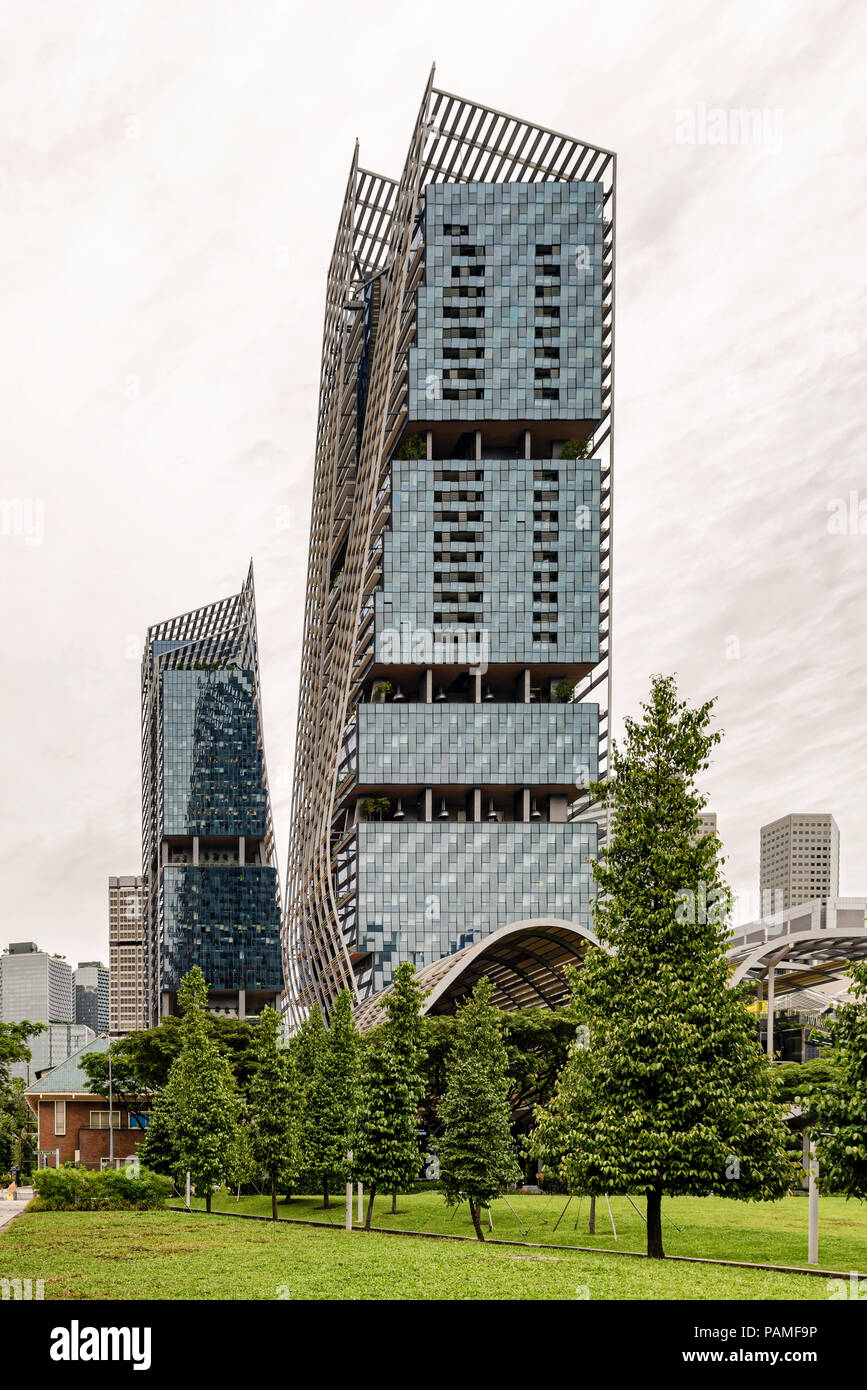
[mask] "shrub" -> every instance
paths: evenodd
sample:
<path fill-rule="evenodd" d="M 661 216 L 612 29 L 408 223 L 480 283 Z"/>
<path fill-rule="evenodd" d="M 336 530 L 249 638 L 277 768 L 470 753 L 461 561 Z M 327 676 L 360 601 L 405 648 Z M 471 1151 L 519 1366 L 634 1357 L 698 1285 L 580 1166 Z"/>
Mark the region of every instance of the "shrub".
<path fill-rule="evenodd" d="M 136 1177 L 124 1171 L 110 1170 L 99 1172 L 90 1169 L 65 1166 L 59 1169 L 45 1168 L 34 1173 L 33 1182 L 38 1194 L 32 1205 L 32 1209 L 53 1211 L 140 1210 L 161 1208 L 172 1191 L 172 1180 L 142 1168 Z"/>
<path fill-rule="evenodd" d="M 562 703 L 570 702 L 573 698 L 575 690 L 575 684 L 567 679 L 562 679 L 555 684 L 553 691 L 555 701 Z"/>
<path fill-rule="evenodd" d="M 401 460 L 410 460 L 424 458 L 426 454 L 426 439 L 419 434 L 413 434 L 406 437 L 401 443 L 395 453 L 395 457 Z"/>
<path fill-rule="evenodd" d="M 570 439 L 561 446 L 560 457 L 564 459 L 582 459 L 590 457 L 590 440 L 581 441 Z"/>

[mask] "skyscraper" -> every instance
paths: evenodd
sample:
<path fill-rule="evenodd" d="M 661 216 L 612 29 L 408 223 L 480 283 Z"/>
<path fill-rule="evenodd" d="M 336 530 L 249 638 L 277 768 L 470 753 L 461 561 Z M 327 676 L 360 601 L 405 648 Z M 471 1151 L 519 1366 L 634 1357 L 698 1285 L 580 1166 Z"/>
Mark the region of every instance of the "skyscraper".
<path fill-rule="evenodd" d="M 146 897 L 143 878 L 139 875 L 109 877 L 109 1032 L 113 1039 L 148 1026 L 145 956 Z"/>
<path fill-rule="evenodd" d="M 317 999 L 326 1008 L 342 986 L 361 1000 L 388 985 L 398 961 L 427 965 L 515 921 L 554 919 L 588 925 L 599 830 L 587 789 L 606 770 L 610 627 L 611 437 L 614 155 L 432 88 L 424 96 L 400 182 L 368 172 L 353 158 L 328 279 L 289 865 L 286 963 L 300 1011 Z"/>
<path fill-rule="evenodd" d="M 839 895 L 839 861 L 840 843 L 839 830 L 833 816 L 827 813 L 802 813 L 787 815 L 760 828 L 760 897 L 763 915 L 786 910 L 815 899 L 825 900 Z"/>
<path fill-rule="evenodd" d="M 101 962 L 80 962 L 73 974 L 73 983 L 75 995 L 75 1022 L 89 1026 L 96 1034 L 106 1034 L 109 1029 L 109 972 Z"/>
<path fill-rule="evenodd" d="M 179 981 L 195 964 L 201 968 L 210 987 L 209 1007 L 243 1017 L 257 1014 L 265 1004 L 275 1004 L 283 988 L 280 947 L 280 901 L 263 738 L 252 564 L 242 591 L 229 598 L 153 626 L 148 630 L 142 667 L 142 780 L 147 1012 L 149 1023 L 175 1010 Z"/>
<path fill-rule="evenodd" d="M 11 1064 L 10 1074 L 26 1081 L 59 1064 L 95 1036 L 92 1028 L 75 1022 L 75 1000 L 72 971 L 65 959 L 42 950 L 34 942 L 16 942 L 0 955 L 0 1018 L 5 1022 L 30 1022 L 47 1024 L 46 1029 L 29 1040 L 31 1061 Z"/>

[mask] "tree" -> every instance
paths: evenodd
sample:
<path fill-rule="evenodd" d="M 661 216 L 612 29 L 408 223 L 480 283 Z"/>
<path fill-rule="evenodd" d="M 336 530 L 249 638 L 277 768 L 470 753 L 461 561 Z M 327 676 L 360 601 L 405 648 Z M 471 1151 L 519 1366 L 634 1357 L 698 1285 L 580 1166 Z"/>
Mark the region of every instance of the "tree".
<path fill-rule="evenodd" d="M 625 747 L 613 747 L 612 780 L 591 789 L 611 810 L 609 843 L 592 870 L 600 892 L 594 921 L 603 949 L 592 950 L 582 970 L 571 972 L 575 1021 L 579 1032 L 551 1103 L 539 1111 L 531 1150 L 564 1179 L 568 1188 L 593 1194 L 642 1192 L 646 1195 L 648 1255 L 662 1258 L 661 1195 L 717 1193 L 729 1197 L 768 1200 L 783 1194 L 795 1178 L 771 1064 L 757 1047 L 746 987 L 730 989 L 725 949 L 729 895 L 722 878 L 717 837 L 700 835 L 700 813 L 706 803 L 694 786 L 721 734 L 710 730 L 713 701 L 692 709 L 678 699 L 673 677 L 654 677 L 641 722 L 627 719 Z"/>
<path fill-rule="evenodd" d="M 322 1180 L 324 1208 L 330 1205 L 330 1187 L 334 1178 L 346 1180 L 350 1171 L 347 1155 L 353 1145 L 358 1097 L 359 1043 L 352 1015 L 352 1001 L 348 990 L 342 990 L 335 1001 L 327 1033 L 317 1049 L 313 1075 L 307 1088 L 303 1132 L 303 1145 L 307 1169 Z"/>
<path fill-rule="evenodd" d="M 818 1119 L 817 1154 L 822 1184 L 829 1190 L 845 1193 L 847 1197 L 867 1198 L 867 960 L 850 966 L 852 1000 L 839 1006 L 835 1017 L 828 1025 L 838 1076 L 821 1088 L 814 1088 L 809 1093 L 810 1108 Z"/>
<path fill-rule="evenodd" d="M 174 1100 L 169 1088 L 165 1087 L 157 1093 L 152 1103 L 144 1140 L 138 1150 L 141 1163 L 151 1171 L 176 1178 L 179 1184 L 184 1181 L 184 1173 L 181 1173 L 173 1129 Z"/>
<path fill-rule="evenodd" d="M 420 1010 L 425 993 L 416 982 L 413 964 L 405 962 L 396 969 L 391 990 L 384 996 L 383 1003 L 388 1018 L 375 1031 L 363 1056 L 357 1130 L 353 1146 L 355 1175 L 370 1187 L 365 1225 L 369 1229 L 377 1190 L 392 1191 L 392 1211 L 396 1210 L 396 1194 L 418 1177 L 420 1162 L 418 1138 L 418 1114 L 425 1087 L 421 1070 L 424 1028 Z"/>
<path fill-rule="evenodd" d="M 113 1089 L 124 1104 L 127 1096 L 134 1108 L 140 1098 L 165 1087 L 171 1066 L 181 1051 L 183 1036 L 183 1018 L 171 1016 L 161 1020 L 158 1026 L 129 1034 L 111 1045 Z M 254 1069 L 253 1037 L 255 1028 L 249 1021 L 207 1012 L 204 1016 L 205 1027 L 221 1054 L 230 1062 L 240 1091 L 246 1092 Z M 82 1059 L 82 1067 L 88 1076 L 91 1090 L 96 1094 L 108 1096 L 108 1052 L 87 1053 Z"/>
<path fill-rule="evenodd" d="M 179 1186 L 188 1170 L 195 1185 L 197 1195 L 205 1195 L 207 1209 L 210 1213 L 213 1184 L 226 1178 L 240 1110 L 231 1065 L 218 1049 L 207 1023 L 206 1008 L 208 987 L 197 965 L 181 981 L 178 997 L 183 1016 L 181 1027 L 181 1049 L 170 1069 L 166 1086 L 158 1103 L 157 1131 L 153 1137 L 153 1152 L 159 1158 L 159 1148 L 172 1164 L 175 1179 Z M 145 1147 L 148 1162 L 152 1162 L 150 1132 Z"/>
<path fill-rule="evenodd" d="M 509 1092 L 512 1083 L 507 1070 L 507 1055 L 499 1027 L 497 1010 L 489 1004 L 493 985 L 485 978 L 478 982 L 470 999 L 457 1011 L 454 1044 L 447 1065 L 446 1090 L 438 1111 L 446 1129 L 438 1144 L 441 1189 L 449 1206 L 467 1200 L 478 1240 L 483 1240 L 480 1209 L 522 1177 L 510 1128 Z"/>
<path fill-rule="evenodd" d="M 30 1061 L 32 1054 L 28 1045 L 29 1039 L 43 1031 L 47 1025 L 25 1021 L 13 1023 L 0 1021 L 0 1170 L 11 1170 L 16 1162 L 23 1168 L 29 1168 L 33 1160 L 37 1141 L 35 1119 L 23 1096 L 25 1083 L 19 1078 L 11 1078 L 9 1072 L 10 1065 Z"/>
<path fill-rule="evenodd" d="M 252 1152 L 269 1175 L 273 1220 L 277 1221 L 277 1184 L 281 1177 L 287 1182 L 294 1182 L 301 1170 L 301 1092 L 293 1053 L 278 1047 L 279 1023 L 278 1016 L 272 1008 L 266 1007 L 262 1012 L 255 1033 L 255 1051 L 258 1064 L 250 1086 L 249 1113 Z"/>

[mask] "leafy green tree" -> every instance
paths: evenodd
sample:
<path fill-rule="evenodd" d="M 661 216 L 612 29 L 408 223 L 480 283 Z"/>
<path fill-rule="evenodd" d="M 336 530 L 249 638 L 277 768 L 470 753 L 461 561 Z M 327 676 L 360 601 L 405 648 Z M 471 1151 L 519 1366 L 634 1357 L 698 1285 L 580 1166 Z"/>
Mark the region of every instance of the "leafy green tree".
<path fill-rule="evenodd" d="M 129 1034 L 111 1045 L 113 1087 L 115 1093 L 124 1104 L 156 1092 L 166 1085 L 172 1064 L 180 1053 L 183 1041 L 183 1018 L 171 1016 L 161 1020 L 158 1026 Z M 254 1024 L 230 1016 L 205 1013 L 204 1018 L 205 1028 L 220 1052 L 231 1064 L 239 1090 L 246 1092 L 255 1067 L 253 1044 Z M 81 1060 L 93 1093 L 108 1096 L 108 1052 L 87 1053 Z"/>
<path fill-rule="evenodd" d="M 170 1154 L 176 1182 L 180 1184 L 189 1170 L 198 1195 L 205 1195 L 207 1209 L 210 1213 L 213 1184 L 226 1178 L 239 1115 L 239 1104 L 231 1066 L 219 1050 L 208 1027 L 206 1014 L 207 986 L 200 968 L 196 966 L 181 981 L 178 997 L 183 1014 L 181 1029 L 181 1051 L 172 1064 L 160 1104 L 160 1139 Z M 148 1162 L 153 1161 L 147 1144 Z"/>
<path fill-rule="evenodd" d="M 648 1255 L 662 1258 L 661 1196 L 716 1192 L 734 1198 L 775 1199 L 795 1181 L 772 1065 L 757 1047 L 747 988 L 729 988 L 725 923 L 731 901 L 722 877 L 716 836 L 701 836 L 699 815 L 705 804 L 694 786 L 721 734 L 710 730 L 713 701 L 693 710 L 678 699 L 674 678 L 654 677 L 641 722 L 627 719 L 624 749 L 613 748 L 612 781 L 592 787 L 593 793 L 607 802 L 611 815 L 609 844 L 592 870 L 601 894 L 596 907 L 596 931 L 605 949 L 591 951 L 581 972 L 571 972 L 578 1036 L 551 1103 L 539 1111 L 531 1150 L 563 1178 L 568 1188 L 593 1194 L 642 1192 L 646 1195 Z"/>
<path fill-rule="evenodd" d="M 820 1123 L 816 1147 L 821 1183 L 827 1190 L 845 1193 L 847 1197 L 864 1199 L 867 1195 L 867 960 L 850 966 L 852 1000 L 840 1005 L 828 1028 L 838 1075 L 830 1083 L 808 1092 L 808 1104 Z"/>
<path fill-rule="evenodd" d="M 391 989 L 382 1001 L 387 1015 L 385 1023 L 378 1027 L 363 1055 L 357 1131 L 353 1146 L 355 1175 L 370 1187 L 365 1225 L 369 1230 L 377 1190 L 392 1191 L 392 1211 L 396 1211 L 396 1192 L 409 1186 L 419 1173 L 418 1112 L 426 1085 L 421 1070 L 424 1030 L 420 1008 L 425 994 L 416 981 L 414 967 L 406 961 L 397 968 Z"/>
<path fill-rule="evenodd" d="M 256 1156 L 254 1149 L 249 1117 L 245 1108 L 235 1129 L 228 1159 L 226 1175 L 228 1185 L 236 1190 L 236 1200 L 238 1200 L 241 1185 L 255 1182 L 262 1176 L 263 1166 Z"/>
<path fill-rule="evenodd" d="M 486 977 L 478 982 L 470 999 L 457 1011 L 454 1044 L 447 1064 L 446 1089 L 438 1110 L 446 1133 L 438 1142 L 441 1188 L 448 1204 L 454 1206 L 468 1200 L 477 1238 L 483 1241 L 480 1213 L 482 1206 L 522 1179 L 510 1126 L 509 1092 L 512 1084 L 507 1068 L 507 1056 L 498 1021 L 498 1011 L 489 1004 L 493 986 Z"/>
<path fill-rule="evenodd" d="M 335 1000 L 327 1033 L 316 1053 L 314 1071 L 306 1090 L 303 1132 L 303 1147 L 307 1169 L 322 1181 L 324 1207 L 329 1208 L 331 1187 L 335 1180 L 347 1180 L 350 1170 L 347 1154 L 353 1147 L 358 1099 L 359 1071 L 359 1041 L 352 1014 L 352 1001 L 348 990 L 342 990 Z"/>
<path fill-rule="evenodd" d="M 179 1186 L 186 1176 L 180 1172 L 180 1163 L 173 1130 L 174 1098 L 170 1089 L 166 1086 L 156 1094 L 153 1100 L 144 1139 L 138 1150 L 141 1163 L 151 1171 L 178 1179 Z"/>
<path fill-rule="evenodd" d="M 47 1025 L 28 1021 L 13 1023 L 0 1021 L 0 1171 L 11 1171 L 17 1162 L 24 1169 L 29 1169 L 35 1157 L 36 1139 L 36 1125 L 35 1118 L 23 1097 L 25 1083 L 19 1078 L 10 1077 L 9 1068 L 16 1063 L 30 1061 L 32 1055 L 28 1040 L 43 1031 Z"/>
<path fill-rule="evenodd" d="M 302 1166 L 301 1136 L 302 1100 L 294 1053 L 279 1047 L 279 1021 L 275 1010 L 265 1007 L 255 1031 L 255 1049 L 258 1065 L 250 1085 L 249 1112 L 253 1153 L 268 1175 L 270 1182 L 273 1220 L 277 1220 L 277 1186 L 280 1179 L 289 1184 L 296 1181 Z"/>

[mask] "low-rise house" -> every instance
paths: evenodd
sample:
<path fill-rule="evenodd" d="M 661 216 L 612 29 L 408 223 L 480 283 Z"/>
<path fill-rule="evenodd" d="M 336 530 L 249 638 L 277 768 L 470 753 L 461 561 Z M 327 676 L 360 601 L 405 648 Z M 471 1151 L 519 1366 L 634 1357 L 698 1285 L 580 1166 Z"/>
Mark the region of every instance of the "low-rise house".
<path fill-rule="evenodd" d="M 79 1163 L 86 1167 L 98 1169 L 112 1162 L 118 1167 L 132 1159 L 144 1136 L 148 1117 L 115 1098 L 110 1108 L 108 1098 L 92 1093 L 88 1078 L 80 1064 L 84 1055 L 97 1051 L 105 1052 L 109 1045 L 108 1037 L 97 1037 L 69 1057 L 52 1071 L 44 1074 L 25 1089 L 24 1097 L 37 1119 L 39 1166 L 58 1166 L 66 1162 Z"/>

